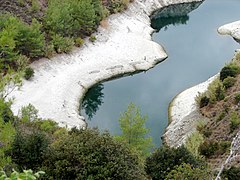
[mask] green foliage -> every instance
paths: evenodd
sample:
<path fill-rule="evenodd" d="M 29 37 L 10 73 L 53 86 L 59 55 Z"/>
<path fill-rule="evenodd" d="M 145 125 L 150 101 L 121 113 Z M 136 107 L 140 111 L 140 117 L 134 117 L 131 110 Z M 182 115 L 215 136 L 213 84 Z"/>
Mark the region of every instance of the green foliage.
<path fill-rule="evenodd" d="M 240 179 L 240 168 L 238 167 L 233 166 L 229 169 L 224 169 L 223 173 L 222 174 L 222 178 L 230 180 L 236 180 Z"/>
<path fill-rule="evenodd" d="M 210 99 L 211 98 L 207 97 L 206 93 L 199 93 L 196 97 L 195 99 L 197 103 L 200 108 L 204 107 L 208 105 L 210 101 Z"/>
<path fill-rule="evenodd" d="M 223 80 L 223 86 L 227 89 L 233 86 L 234 86 L 234 85 L 236 81 L 237 80 L 233 77 L 228 76 L 228 77 Z"/>
<path fill-rule="evenodd" d="M 146 160 L 146 172 L 152 179 L 153 180 L 165 179 L 169 173 L 173 170 L 175 166 L 180 165 L 183 163 L 186 163 L 192 165 L 193 167 L 197 167 L 201 165 L 202 163 L 193 156 L 185 147 L 181 146 L 182 147 L 176 148 L 162 147 L 158 149 L 149 156 Z"/>
<path fill-rule="evenodd" d="M 34 174 L 32 170 L 22 170 L 24 171 L 20 173 L 14 170 L 13 171 L 8 178 L 7 174 L 3 171 L 0 171 L 0 180 L 35 180 L 39 178 L 40 178 L 41 174 L 42 175 L 46 173 L 42 171 L 39 171 L 35 173 Z"/>
<path fill-rule="evenodd" d="M 13 142 L 12 145 L 10 152 L 12 159 L 12 161 L 18 165 L 19 169 L 27 168 L 28 169 L 36 169 L 40 166 L 44 159 L 44 155 L 47 149 L 49 142 L 49 140 L 47 136 L 43 132 L 36 130 L 32 130 L 26 126 L 23 128 L 18 129 L 17 133 Z"/>
<path fill-rule="evenodd" d="M 79 37 L 75 39 L 75 44 L 77 47 L 81 47 L 84 43 L 84 40 L 81 38 Z"/>
<path fill-rule="evenodd" d="M 74 43 L 73 39 L 67 37 L 63 37 L 57 34 L 53 36 L 52 35 L 52 39 L 51 44 L 53 44 L 54 48 L 57 53 L 64 53 L 62 52 L 69 53 L 71 51 L 74 45 Z"/>
<path fill-rule="evenodd" d="M 213 179 L 213 175 L 210 172 L 210 171 L 204 168 L 195 168 L 189 164 L 184 163 L 180 165 L 175 167 L 175 169 L 170 172 L 165 179 L 166 180 L 204 180 L 211 180 Z"/>
<path fill-rule="evenodd" d="M 220 80 L 222 81 L 226 78 L 230 76 L 231 77 L 235 77 L 238 73 L 239 75 L 240 70 L 239 66 L 234 63 L 231 63 L 222 68 L 222 70 L 220 72 Z"/>
<path fill-rule="evenodd" d="M 2 99 L 0 97 L 0 119 L 3 120 L 4 123 L 11 122 L 13 122 L 15 118 L 10 108 L 11 106 L 11 102 L 6 102 Z"/>
<path fill-rule="evenodd" d="M 200 145 L 199 150 L 200 154 L 205 156 L 205 157 L 209 158 L 215 155 L 221 155 L 225 153 L 230 147 L 231 143 L 227 141 L 219 141 L 221 142 L 210 140 L 205 140 L 203 144 Z"/>
<path fill-rule="evenodd" d="M 200 156 L 199 149 L 200 145 L 204 142 L 204 137 L 197 131 L 193 133 L 187 140 L 185 146 L 189 152 L 191 152 L 195 157 L 199 157 Z"/>
<path fill-rule="evenodd" d="M 46 157 L 45 158 L 44 167 L 40 168 L 46 171 L 47 176 L 46 179 L 63 179 L 67 180 L 74 179 L 123 179 L 129 180 L 136 179 L 145 179 L 145 174 L 143 166 L 140 165 L 137 155 L 133 154 L 129 148 L 122 144 L 114 140 L 107 132 L 100 134 L 98 130 L 94 130 L 90 129 L 82 130 L 73 129 L 69 134 L 62 137 L 58 141 L 51 145 Z"/>
<path fill-rule="evenodd" d="M 45 42 L 44 35 L 41 31 L 41 25 L 37 20 L 33 19 L 32 23 L 30 26 L 22 23 L 19 27 L 18 30 L 18 32 L 15 38 L 16 40 L 16 47 L 17 49 L 20 53 L 29 57 L 36 57 L 43 56 L 44 54 L 44 50 Z"/>
<path fill-rule="evenodd" d="M 89 39 L 91 42 L 95 42 L 96 41 L 96 37 L 92 35 L 91 35 Z"/>
<path fill-rule="evenodd" d="M 11 121 L 5 122 L 4 121 L 1 115 L 0 118 L 0 168 L 2 168 L 10 164 L 11 162 L 11 157 L 5 154 L 5 151 L 8 151 L 11 147 L 11 143 L 13 142 L 15 134 L 15 129 Z"/>
<path fill-rule="evenodd" d="M 34 76 L 34 71 L 31 67 L 27 67 L 25 70 L 24 74 L 24 78 L 27 80 L 28 80 L 32 77 Z"/>
<path fill-rule="evenodd" d="M 240 123 L 240 119 L 238 113 L 236 112 L 232 112 L 230 118 L 230 131 L 232 132 L 236 129 L 237 129 Z"/>
<path fill-rule="evenodd" d="M 101 14 L 102 5 L 101 4 L 99 0 L 80 0 L 82 1 L 76 0 L 50 0 L 48 6 L 48 7 L 44 21 L 47 29 L 55 34 L 57 33 L 64 37 L 68 36 L 79 37 L 82 35 L 88 35 L 92 33 L 92 32 L 96 30 L 96 25 L 99 24 L 101 17 L 97 16 L 97 14 Z"/>
<path fill-rule="evenodd" d="M 19 57 L 20 54 L 25 55 L 29 57 L 38 57 L 44 55 L 44 50 L 45 41 L 44 36 L 40 29 L 41 29 L 41 24 L 36 21 L 38 20 L 33 20 L 31 25 L 26 24 L 16 17 L 9 14 L 0 15 L 0 67 L 1 71 L 4 70 L 8 70 L 10 67 L 14 69 L 18 69 L 19 60 L 22 60 Z M 27 59 L 22 59 L 25 60 Z"/>
<path fill-rule="evenodd" d="M 29 104 L 29 105 L 22 107 L 21 110 L 19 117 L 20 117 L 22 122 L 29 122 L 38 120 L 38 111 L 33 105 Z"/>
<path fill-rule="evenodd" d="M 239 103 L 240 101 L 240 93 L 239 93 L 235 95 L 235 99 L 236 103 Z"/>
<path fill-rule="evenodd" d="M 152 138 L 150 137 L 146 137 L 149 131 L 150 130 L 145 127 L 145 123 L 147 119 L 147 117 L 142 117 L 141 112 L 140 114 L 140 109 L 137 107 L 132 103 L 130 103 L 128 107 L 127 111 L 120 115 L 119 122 L 122 133 L 123 134 L 119 136 L 115 136 L 118 141 L 127 143 L 130 147 L 132 149 L 138 152 L 141 157 L 145 157 L 150 154 L 149 153 L 149 152 L 153 145 L 152 144 Z"/>

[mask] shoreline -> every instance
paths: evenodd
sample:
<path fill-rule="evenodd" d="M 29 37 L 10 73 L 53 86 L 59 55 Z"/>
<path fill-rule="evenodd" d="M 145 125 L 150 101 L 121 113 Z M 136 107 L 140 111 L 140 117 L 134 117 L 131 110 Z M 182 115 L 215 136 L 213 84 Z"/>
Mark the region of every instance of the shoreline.
<path fill-rule="evenodd" d="M 208 87 L 208 86 L 214 79 L 218 77 L 218 74 L 211 77 L 206 81 L 194 86 L 187 89 L 178 94 L 170 103 L 169 112 L 169 118 L 171 121 L 166 129 L 164 135 L 162 136 L 165 144 L 171 147 L 178 147 L 185 143 L 186 139 L 196 130 L 196 121 L 197 123 L 199 119 L 204 119 L 198 110 L 197 105 L 195 98 L 198 94 L 198 93 L 202 93 L 206 91 Z"/>
<path fill-rule="evenodd" d="M 31 64 L 31 66 L 35 71 L 34 77 L 29 81 L 24 81 L 20 90 L 15 90 L 8 98 L 15 98 L 12 107 L 14 114 L 18 114 L 21 107 L 31 104 L 39 110 L 39 117 L 46 119 L 51 119 L 59 123 L 60 126 L 77 127 L 82 128 L 87 126 L 84 117 L 79 115 L 79 108 L 84 95 L 90 87 L 98 83 L 123 75 L 149 70 L 159 63 L 166 59 L 167 55 L 162 46 L 152 41 L 151 35 L 154 31 L 150 25 L 150 15 L 156 10 L 172 4 L 176 4 L 190 2 L 198 2 L 203 0 L 175 0 L 170 1 L 158 0 L 136 0 L 130 4 L 127 10 L 120 14 L 111 15 L 108 19 L 108 27 L 99 27 L 98 31 L 94 34 L 97 39 L 94 43 L 86 42 L 82 48 L 76 48 L 71 54 L 61 54 L 49 59 L 41 59 Z"/>
<path fill-rule="evenodd" d="M 196 131 L 196 122 L 200 119 L 204 118 L 198 110 L 195 100 L 196 95 L 200 92 L 200 93 L 206 91 L 208 86 L 218 75 L 217 74 L 206 81 L 197 85 L 187 89 L 180 93 L 170 102 L 169 107 L 169 124 L 164 133 L 163 138 L 164 143 L 171 147 L 176 147 L 180 146 L 185 143 L 186 139 L 192 134 L 192 132 Z M 235 41 L 240 42 L 240 21 L 236 21 L 219 27 L 217 31 L 221 35 L 228 35 L 232 36 Z M 185 105 L 183 106 L 179 104 Z"/>

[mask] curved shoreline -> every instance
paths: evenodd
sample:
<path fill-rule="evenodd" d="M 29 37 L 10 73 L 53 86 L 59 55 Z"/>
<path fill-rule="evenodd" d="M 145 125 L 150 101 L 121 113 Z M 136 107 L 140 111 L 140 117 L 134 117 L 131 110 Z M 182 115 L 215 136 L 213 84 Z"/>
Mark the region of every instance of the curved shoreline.
<path fill-rule="evenodd" d="M 148 70 L 168 57 L 162 47 L 151 40 L 151 35 L 153 30 L 150 26 L 150 20 L 149 16 L 157 9 L 173 4 L 189 2 L 201 1 L 203 0 L 173 0 L 169 1 L 161 0 L 136 0 L 130 4 L 128 9 L 122 13 L 113 15 L 109 17 L 108 22 L 109 26 L 106 28 L 100 27 L 96 35 L 97 39 L 95 43 L 88 42 L 81 48 L 79 48 L 70 54 L 62 54 L 50 59 L 42 59 L 30 65 L 35 69 L 35 77 L 30 81 L 24 81 L 21 89 L 13 92 L 9 98 L 15 98 L 12 109 L 16 115 L 22 106 L 26 106 L 30 103 L 36 107 L 39 111 L 39 116 L 42 118 L 52 119 L 57 122 L 62 126 L 66 126 L 73 127 L 73 126 L 82 127 L 86 126 L 86 122 L 84 121 L 84 117 L 80 116 L 78 111 L 79 103 L 88 89 L 93 85 L 120 75 L 125 75 L 131 73 Z"/>
<path fill-rule="evenodd" d="M 165 144 L 171 147 L 178 147 L 185 143 L 186 139 L 196 130 L 196 122 L 204 117 L 199 113 L 196 102 L 195 101 L 195 97 L 199 94 L 197 93 L 202 93 L 206 91 L 208 87 L 208 85 L 219 75 L 217 74 L 206 81 L 197 85 L 187 89 L 180 93 L 173 99 L 171 103 L 170 102 L 171 107 L 169 107 L 169 116 L 171 119 L 171 121 L 166 130 L 163 136 L 163 140 Z"/>
<path fill-rule="evenodd" d="M 208 85 L 219 75 L 217 74 L 206 81 L 202 83 L 192 87 L 182 92 L 175 97 L 170 104 L 169 111 L 169 117 L 172 119 L 166 130 L 163 136 L 164 143 L 171 147 L 176 147 L 180 146 L 185 143 L 186 139 L 196 130 L 196 121 L 203 118 L 199 112 L 195 100 L 196 95 L 200 92 L 201 93 L 207 90 Z M 222 26 L 218 28 L 218 33 L 222 35 L 229 35 L 233 37 L 236 41 L 240 42 L 240 21 L 235 21 L 237 22 L 230 23 Z"/>

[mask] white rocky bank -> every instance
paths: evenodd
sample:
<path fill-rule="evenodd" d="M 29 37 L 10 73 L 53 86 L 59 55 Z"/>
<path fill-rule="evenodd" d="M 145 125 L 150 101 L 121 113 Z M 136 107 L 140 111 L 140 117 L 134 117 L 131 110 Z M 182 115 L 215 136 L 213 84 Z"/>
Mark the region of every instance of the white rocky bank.
<path fill-rule="evenodd" d="M 197 1 L 202 0 L 135 0 L 124 13 L 113 15 L 108 19 L 108 28 L 100 28 L 96 34 L 97 41 L 93 44 L 89 41 L 81 49 L 76 49 L 73 53 L 65 55 L 59 55 L 51 59 L 42 59 L 31 64 L 35 71 L 35 77 L 30 81 L 24 81 L 20 90 L 16 90 L 11 94 L 10 98 L 15 98 L 12 108 L 16 115 L 20 108 L 30 103 L 38 109 L 40 117 L 53 119 L 61 125 L 84 127 L 86 124 L 83 117 L 79 115 L 79 103 L 82 99 L 88 88 L 99 82 L 105 81 L 114 77 L 141 71 L 145 71 L 153 67 L 167 57 L 167 55 L 162 47 L 151 40 L 151 34 L 153 30 L 150 26 L 150 20 L 149 16 L 156 10 L 165 6 L 172 4 Z"/>
<path fill-rule="evenodd" d="M 199 91 L 201 93 L 207 90 L 208 85 L 218 76 L 216 74 L 215 76 L 200 84 L 188 89 L 184 91 L 174 98 L 171 104 L 169 115 L 171 119 L 171 122 L 167 128 L 163 136 L 164 142 L 168 145 L 172 147 L 177 147 L 185 143 L 187 138 L 196 130 L 196 123 L 198 120 L 203 118 L 197 109 L 197 105 L 195 101 L 195 98 L 198 94 Z M 222 35 L 229 35 L 233 37 L 236 41 L 240 42 L 240 21 L 236 21 L 222 26 L 218 28 L 218 33 Z"/>

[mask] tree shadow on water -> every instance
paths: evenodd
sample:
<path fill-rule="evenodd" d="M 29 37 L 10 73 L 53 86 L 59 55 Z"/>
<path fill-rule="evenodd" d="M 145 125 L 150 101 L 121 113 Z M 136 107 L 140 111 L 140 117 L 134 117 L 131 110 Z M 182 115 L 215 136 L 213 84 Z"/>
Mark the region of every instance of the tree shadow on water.
<path fill-rule="evenodd" d="M 104 85 L 102 84 L 98 84 L 89 89 L 84 98 L 82 104 L 81 108 L 85 111 L 85 113 L 88 117 L 89 120 L 93 119 L 92 118 L 96 113 L 99 108 L 103 103 L 104 93 L 101 91 L 104 89 Z"/>
<path fill-rule="evenodd" d="M 169 25 L 174 25 L 174 26 L 182 24 L 187 24 L 188 19 L 189 21 L 189 16 L 188 14 L 192 11 L 198 8 L 202 3 L 203 2 L 194 2 L 190 3 L 183 3 L 171 5 L 167 6 L 156 11 L 155 11 L 151 17 L 151 25 L 158 33 L 163 27 L 165 31 Z"/>

